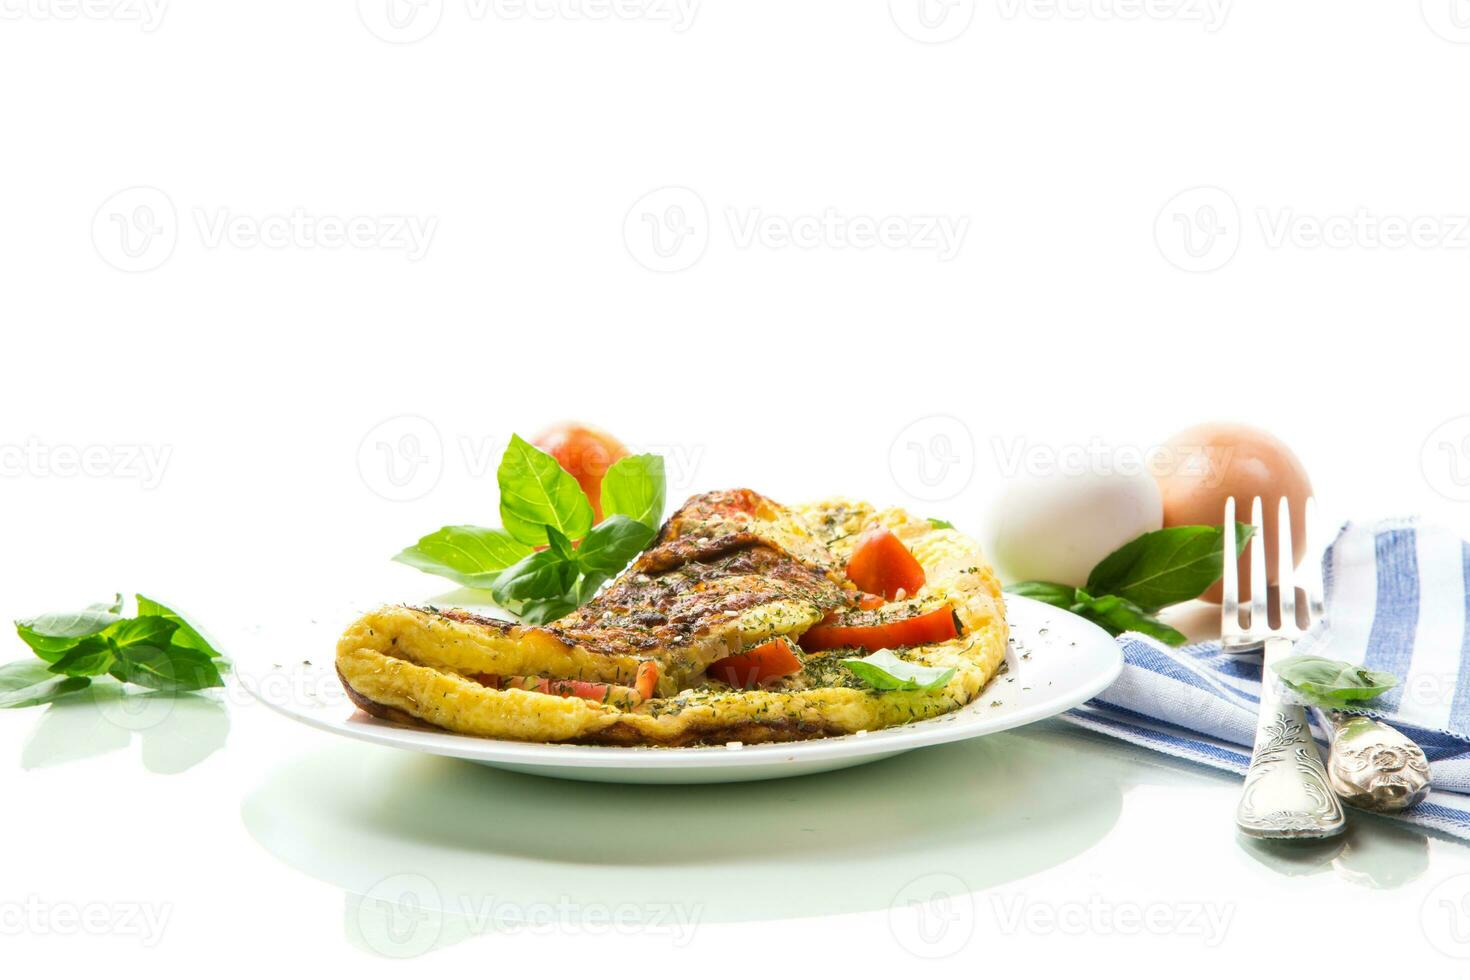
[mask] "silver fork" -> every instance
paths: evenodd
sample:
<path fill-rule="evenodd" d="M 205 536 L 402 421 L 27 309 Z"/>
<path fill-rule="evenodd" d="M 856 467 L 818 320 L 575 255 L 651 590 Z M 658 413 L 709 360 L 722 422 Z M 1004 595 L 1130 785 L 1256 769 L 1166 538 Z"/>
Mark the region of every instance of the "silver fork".
<path fill-rule="evenodd" d="M 1326 838 L 1343 832 L 1346 818 L 1336 793 L 1332 790 L 1302 707 L 1283 701 L 1274 682 L 1272 666 L 1288 656 L 1301 632 L 1297 624 L 1291 526 L 1288 500 L 1281 498 L 1278 526 L 1278 629 L 1270 629 L 1261 498 L 1256 497 L 1252 507 L 1255 546 L 1251 548 L 1251 594 L 1249 627 L 1241 628 L 1235 532 L 1236 501 L 1227 499 L 1224 527 L 1222 622 L 1222 648 L 1228 651 L 1264 645 L 1260 705 L 1253 752 L 1236 816 L 1237 827 L 1248 836 L 1267 838 Z"/>

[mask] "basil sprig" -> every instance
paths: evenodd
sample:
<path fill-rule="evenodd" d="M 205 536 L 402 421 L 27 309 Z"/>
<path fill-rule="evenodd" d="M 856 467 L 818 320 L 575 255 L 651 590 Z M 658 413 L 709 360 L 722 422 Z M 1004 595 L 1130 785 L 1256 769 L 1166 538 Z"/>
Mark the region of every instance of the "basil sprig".
<path fill-rule="evenodd" d="M 665 508 L 665 475 L 662 457 L 650 454 L 626 456 L 613 464 L 602 477 L 601 501 L 606 517 L 594 527 L 592 505 L 574 477 L 551 456 L 514 434 L 497 471 L 503 528 L 456 525 L 440 528 L 394 556 L 394 560 L 470 587 L 490 591 L 496 601 L 532 624 L 543 624 L 566 615 L 590 599 L 603 583 L 620 572 L 654 538 Z"/>
<path fill-rule="evenodd" d="M 1325 708 L 1353 707 L 1355 703 L 1373 699 L 1394 687 L 1400 682 L 1393 674 L 1368 669 L 1359 665 L 1308 655 L 1292 655 L 1273 665 L 1273 669 L 1286 685 L 1309 702 Z"/>
<path fill-rule="evenodd" d="M 1007 585 L 1004 590 L 1054 605 L 1091 620 L 1115 636 L 1128 631 L 1140 632 L 1175 646 L 1186 642 L 1183 634 L 1158 620 L 1153 614 L 1166 607 L 1198 597 L 1220 579 L 1223 566 L 1224 526 L 1190 525 L 1163 529 L 1138 536 L 1103 559 L 1092 571 L 1084 589 L 1036 580 Z M 1242 554 L 1254 530 L 1250 525 L 1236 523 L 1236 554 Z"/>
<path fill-rule="evenodd" d="M 886 691 L 931 691 L 944 687 L 956 673 L 956 668 L 937 668 L 902 660 L 889 650 L 879 650 L 865 658 L 841 660 L 842 664 L 850 669 L 856 677 L 874 689 Z"/>
<path fill-rule="evenodd" d="M 0 707 L 18 707 L 44 704 L 88 687 L 94 679 L 105 676 L 161 691 L 186 692 L 224 685 L 221 672 L 230 665 L 191 624 L 165 605 L 141 595 L 136 595 L 137 615 L 124 618 L 121 594 L 111 603 L 98 603 L 79 611 L 47 614 L 15 623 L 18 635 L 40 659 L 33 661 L 20 661 L 0 666 Z"/>

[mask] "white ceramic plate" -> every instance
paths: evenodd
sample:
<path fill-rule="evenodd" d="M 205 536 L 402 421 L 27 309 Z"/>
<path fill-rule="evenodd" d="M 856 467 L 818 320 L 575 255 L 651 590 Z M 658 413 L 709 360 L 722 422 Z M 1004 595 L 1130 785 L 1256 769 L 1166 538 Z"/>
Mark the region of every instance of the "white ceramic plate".
<path fill-rule="evenodd" d="M 367 742 L 472 761 L 509 770 L 579 780 L 634 783 L 712 783 L 788 777 L 849 767 L 921 748 L 995 733 L 1054 716 L 1093 697 L 1113 682 L 1123 666 L 1120 648 L 1102 629 L 1065 611 L 1022 597 L 1006 596 L 1011 638 L 1006 667 L 973 703 L 951 714 L 884 730 L 791 743 L 683 748 L 625 748 L 515 742 L 409 728 L 379 720 L 355 709 L 341 689 L 332 662 L 335 635 L 349 620 L 329 625 L 324 620 L 296 630 L 292 640 L 260 629 L 236 644 L 236 675 L 255 697 L 282 714 L 313 727 Z M 287 650 L 300 651 L 306 659 L 287 662 Z"/>

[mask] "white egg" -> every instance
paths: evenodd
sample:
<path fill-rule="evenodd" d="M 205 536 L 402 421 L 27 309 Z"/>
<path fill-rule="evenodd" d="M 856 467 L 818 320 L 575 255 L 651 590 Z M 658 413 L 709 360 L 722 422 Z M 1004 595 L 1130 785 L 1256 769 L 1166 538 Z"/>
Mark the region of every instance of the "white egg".
<path fill-rule="evenodd" d="M 1082 587 L 1094 566 L 1109 554 L 1138 535 L 1162 528 L 1163 508 L 1161 493 L 1152 475 L 1140 469 L 1136 472 L 1078 472 L 1014 478 L 1007 483 L 989 515 L 984 536 L 988 556 L 1005 582 L 1040 580 Z"/>

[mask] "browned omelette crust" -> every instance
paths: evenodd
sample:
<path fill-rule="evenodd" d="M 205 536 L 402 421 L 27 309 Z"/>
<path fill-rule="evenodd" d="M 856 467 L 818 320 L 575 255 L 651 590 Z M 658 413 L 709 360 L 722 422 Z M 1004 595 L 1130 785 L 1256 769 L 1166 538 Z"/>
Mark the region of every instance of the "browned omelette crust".
<path fill-rule="evenodd" d="M 804 520 L 747 489 L 695 496 L 666 523 L 652 548 L 606 590 L 576 612 L 544 627 L 521 626 L 462 611 L 389 607 L 368 615 L 347 631 L 338 647 L 338 672 L 356 705 L 381 717 L 492 737 L 623 745 L 682 745 L 730 741 L 782 741 L 848 733 L 942 713 L 973 699 L 1004 656 L 1004 622 L 998 586 L 986 568 L 942 568 L 978 583 L 977 602 L 955 606 L 973 640 L 957 654 L 936 644 L 933 664 L 962 667 L 959 676 L 941 692 L 874 692 L 848 680 L 781 683 L 775 690 L 737 691 L 701 687 L 708 663 L 778 635 L 797 636 L 831 611 L 851 609 L 854 593 L 838 571 L 843 535 L 872 520 L 872 510 L 803 513 Z M 484 687 L 474 679 L 481 674 L 528 675 L 632 685 L 640 663 L 652 660 L 662 668 L 658 696 L 630 710 L 583 699 Z"/>

